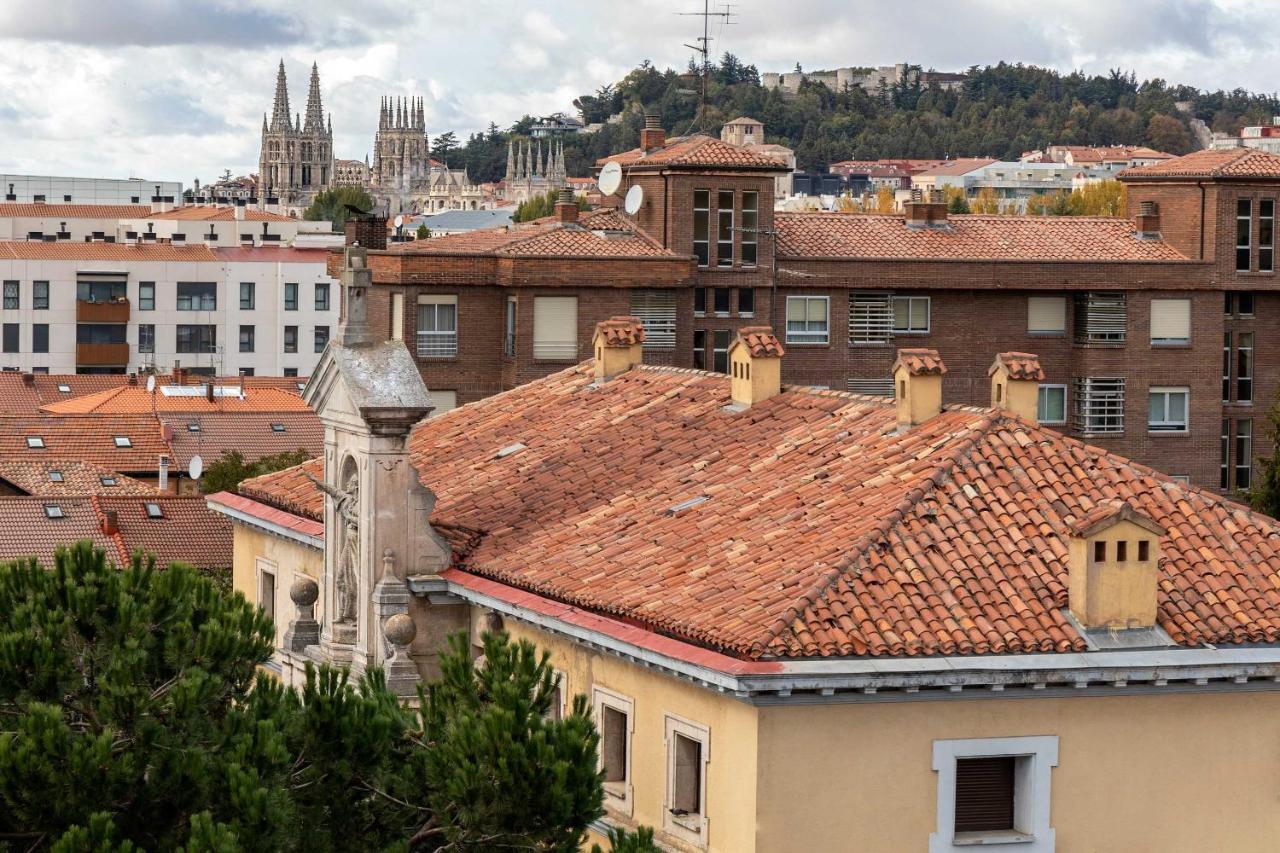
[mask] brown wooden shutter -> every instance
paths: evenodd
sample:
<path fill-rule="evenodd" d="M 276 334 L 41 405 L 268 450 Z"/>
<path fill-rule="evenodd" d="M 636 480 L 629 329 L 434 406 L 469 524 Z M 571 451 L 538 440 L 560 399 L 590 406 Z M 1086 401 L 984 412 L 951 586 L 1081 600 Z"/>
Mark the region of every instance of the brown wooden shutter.
<path fill-rule="evenodd" d="M 956 769 L 955 832 L 973 832 L 1014 829 L 1014 783 L 1016 757 L 988 757 L 981 758 L 957 759 Z"/>

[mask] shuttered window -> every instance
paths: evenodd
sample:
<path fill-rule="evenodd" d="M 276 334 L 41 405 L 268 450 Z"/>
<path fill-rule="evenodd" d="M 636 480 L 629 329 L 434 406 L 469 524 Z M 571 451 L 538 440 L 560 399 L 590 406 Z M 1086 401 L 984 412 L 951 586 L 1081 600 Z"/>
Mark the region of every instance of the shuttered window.
<path fill-rule="evenodd" d="M 457 356 L 458 346 L 458 308 L 456 295 L 425 295 L 418 295 L 418 307 L 416 353 L 419 358 L 448 358 Z"/>
<path fill-rule="evenodd" d="M 1076 294 L 1075 301 L 1075 339 L 1077 343 L 1121 343 L 1125 341 L 1127 320 L 1126 300 L 1124 292 L 1089 292 Z"/>
<path fill-rule="evenodd" d="M 1152 345 L 1164 345 L 1185 344 L 1190 341 L 1191 303 L 1189 299 L 1152 299 L 1150 312 L 1151 340 Z"/>
<path fill-rule="evenodd" d="M 847 390 L 852 393 L 875 396 L 893 397 L 894 393 L 894 382 L 891 376 L 880 378 L 848 378 L 847 383 Z"/>
<path fill-rule="evenodd" d="M 643 346 L 644 350 L 674 350 L 676 337 L 676 298 L 674 290 L 636 290 L 631 292 L 631 314 L 643 321 L 645 332 L 645 340 Z"/>
<path fill-rule="evenodd" d="M 457 407 L 457 392 L 450 390 L 430 390 L 430 396 L 434 408 L 431 414 L 434 417 Z"/>
<path fill-rule="evenodd" d="M 1014 829 L 1014 787 L 1017 758 L 1010 756 L 956 759 L 955 821 L 954 831 L 958 833 L 973 832 L 1008 831 Z"/>
<path fill-rule="evenodd" d="M 850 344 L 867 343 L 887 343 L 892 335 L 894 323 L 894 311 L 892 295 L 887 293 L 851 293 L 850 297 L 849 312 L 849 340 Z"/>
<path fill-rule="evenodd" d="M 552 360 L 575 360 L 577 355 L 577 298 L 543 296 L 534 298 L 534 328 L 533 355 L 535 359 Z"/>
<path fill-rule="evenodd" d="M 1062 297 L 1028 297 L 1028 332 L 1034 334 L 1063 334 L 1066 329 L 1066 299 Z"/>
<path fill-rule="evenodd" d="M 1125 380 L 1121 378 L 1084 377 L 1075 379 L 1072 391 L 1074 403 L 1074 428 L 1082 434 L 1088 435 L 1124 433 L 1124 404 Z"/>

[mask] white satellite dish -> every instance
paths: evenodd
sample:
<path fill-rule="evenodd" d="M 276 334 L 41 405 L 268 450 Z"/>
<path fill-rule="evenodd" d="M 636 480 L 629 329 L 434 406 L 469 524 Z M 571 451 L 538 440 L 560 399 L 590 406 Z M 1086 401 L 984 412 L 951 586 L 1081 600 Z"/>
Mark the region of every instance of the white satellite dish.
<path fill-rule="evenodd" d="M 630 188 L 625 196 L 624 205 L 625 212 L 629 215 L 635 215 L 638 211 L 643 203 L 644 195 L 643 188 L 639 185 L 635 185 Z"/>
<path fill-rule="evenodd" d="M 192 457 L 189 463 L 188 474 L 192 480 L 198 480 L 201 476 L 203 472 L 203 462 L 201 456 L 197 454 Z"/>
<path fill-rule="evenodd" d="M 394 225 L 397 229 L 402 227 L 404 223 L 404 219 L 403 215 L 397 215 L 394 219 Z"/>
<path fill-rule="evenodd" d="M 149 375 L 146 384 L 146 391 L 149 393 L 153 393 L 155 389 L 156 384 L 156 380 L 154 375 Z"/>
<path fill-rule="evenodd" d="M 610 161 L 602 168 L 597 183 L 599 191 L 605 196 L 613 196 L 620 187 L 623 175 L 620 164 L 615 161 Z"/>

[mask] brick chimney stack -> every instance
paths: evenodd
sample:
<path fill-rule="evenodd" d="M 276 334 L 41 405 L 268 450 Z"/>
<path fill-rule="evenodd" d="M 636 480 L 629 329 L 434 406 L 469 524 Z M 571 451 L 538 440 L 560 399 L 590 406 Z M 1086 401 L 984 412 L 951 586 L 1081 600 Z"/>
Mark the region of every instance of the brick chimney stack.
<path fill-rule="evenodd" d="M 1161 239 L 1159 207 L 1156 201 L 1141 201 L 1139 211 L 1135 219 L 1135 230 L 1139 239 L 1156 240 Z"/>
<path fill-rule="evenodd" d="M 556 219 L 562 223 L 576 223 L 578 216 L 578 206 L 572 187 L 561 187 L 555 209 Z"/>
<path fill-rule="evenodd" d="M 948 228 L 948 205 L 943 201 L 941 192 L 934 190 L 926 191 L 912 190 L 912 199 L 904 205 L 906 227 L 913 229 L 936 228 Z"/>
<path fill-rule="evenodd" d="M 101 522 L 102 530 L 105 535 L 114 535 L 119 532 L 118 521 L 118 513 L 114 510 L 108 510 L 103 513 Z"/>
<path fill-rule="evenodd" d="M 661 125 L 661 116 L 656 113 L 645 113 L 645 125 L 640 134 L 640 146 L 646 153 L 663 147 L 666 143 L 665 131 Z"/>

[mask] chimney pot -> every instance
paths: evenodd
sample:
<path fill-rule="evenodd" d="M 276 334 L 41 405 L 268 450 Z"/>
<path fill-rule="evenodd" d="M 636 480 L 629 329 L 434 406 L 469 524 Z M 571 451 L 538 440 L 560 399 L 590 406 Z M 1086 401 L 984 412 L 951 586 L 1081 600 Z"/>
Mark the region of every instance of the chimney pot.
<path fill-rule="evenodd" d="M 561 187 L 555 209 L 557 220 L 562 223 L 571 223 L 577 221 L 578 208 L 572 187 Z"/>
<path fill-rule="evenodd" d="M 102 525 L 102 530 L 105 535 L 114 535 L 119 532 L 118 521 L 118 513 L 114 510 L 108 510 L 103 512 Z"/>
<path fill-rule="evenodd" d="M 732 406 L 744 409 L 778 395 L 781 391 L 780 367 L 785 350 L 770 326 L 752 326 L 742 328 L 729 348 L 728 355 L 731 376 L 730 385 Z"/>
<path fill-rule="evenodd" d="M 213 402 L 215 398 L 215 394 L 213 381 L 211 380 L 205 384 L 205 394 L 207 402 Z"/>
<path fill-rule="evenodd" d="M 1034 424 L 1038 424 L 1038 396 L 1039 384 L 1045 377 L 1037 355 L 1028 352 L 1010 352 L 998 353 L 988 372 L 991 382 L 991 407 L 1006 410 Z"/>
<path fill-rule="evenodd" d="M 645 337 L 643 323 L 639 318 L 631 316 L 615 316 L 597 323 L 593 337 L 594 365 L 594 375 L 597 382 L 605 382 L 635 366 L 643 364 L 643 344 Z"/>
<path fill-rule="evenodd" d="M 641 133 L 640 146 L 646 153 L 663 147 L 666 143 L 665 131 L 661 125 L 661 118 L 659 114 L 646 112 L 645 117 L 645 125 Z"/>
<path fill-rule="evenodd" d="M 1086 628 L 1150 628 L 1156 624 L 1159 573 L 1158 566 L 1161 541 L 1166 533 L 1165 529 L 1123 501 L 1111 501 L 1099 505 L 1087 513 L 1072 527 L 1069 548 L 1069 609 L 1076 621 Z"/>
<path fill-rule="evenodd" d="M 919 425 L 940 414 L 942 409 L 942 376 L 947 370 L 938 352 L 932 349 L 899 349 L 892 370 L 895 386 L 895 398 L 898 426 L 900 430 Z"/>
<path fill-rule="evenodd" d="M 34 374 L 31 372 L 24 372 L 22 375 L 23 384 L 28 385 L 34 385 Z"/>

